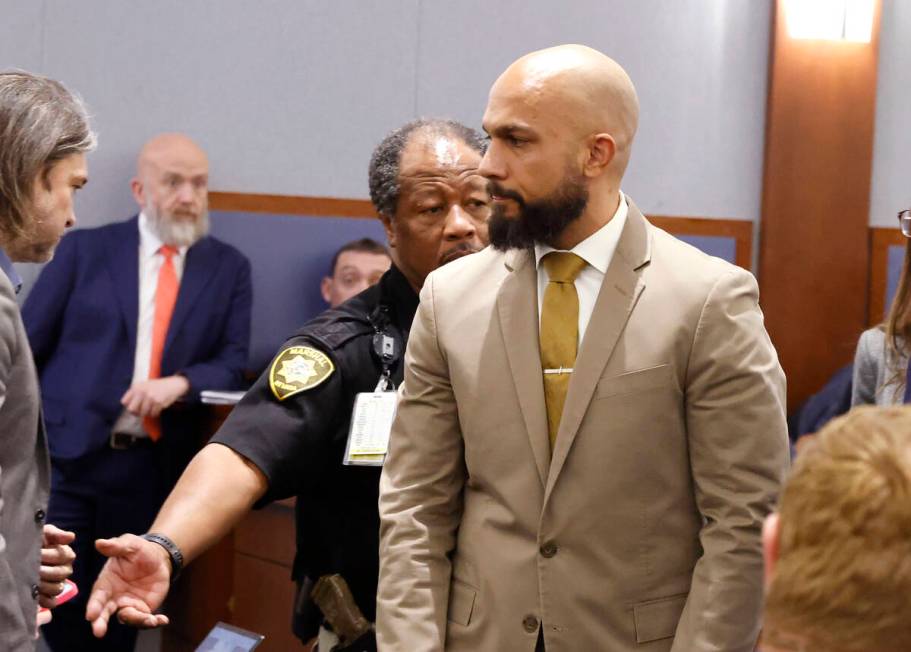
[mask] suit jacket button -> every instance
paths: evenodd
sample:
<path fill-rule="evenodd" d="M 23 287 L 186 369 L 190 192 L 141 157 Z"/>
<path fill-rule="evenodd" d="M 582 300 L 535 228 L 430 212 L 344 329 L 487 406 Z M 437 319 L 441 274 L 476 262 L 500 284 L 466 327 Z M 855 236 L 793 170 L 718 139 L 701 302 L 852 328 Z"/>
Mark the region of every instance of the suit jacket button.
<path fill-rule="evenodd" d="M 550 541 L 545 543 L 541 546 L 540 551 L 541 555 L 546 558 L 551 558 L 555 556 L 558 550 L 557 546 L 554 541 Z"/>
<path fill-rule="evenodd" d="M 525 631 L 529 633 L 533 633 L 537 631 L 538 627 L 538 621 L 536 617 L 532 615 L 527 615 L 523 620 L 522 624 Z"/>
<path fill-rule="evenodd" d="M 32 585 L 31 590 L 31 594 L 33 599 L 37 599 L 39 595 L 39 587 L 36 585 Z"/>
<path fill-rule="evenodd" d="M 44 522 L 46 515 L 45 511 L 42 509 L 38 509 L 35 513 L 34 518 L 36 522 L 40 524 Z"/>

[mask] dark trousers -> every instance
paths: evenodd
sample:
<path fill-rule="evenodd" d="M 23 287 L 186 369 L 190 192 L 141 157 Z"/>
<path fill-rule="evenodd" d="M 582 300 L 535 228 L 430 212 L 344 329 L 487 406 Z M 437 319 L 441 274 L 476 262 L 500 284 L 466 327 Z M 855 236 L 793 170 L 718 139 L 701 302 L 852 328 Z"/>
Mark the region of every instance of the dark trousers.
<path fill-rule="evenodd" d="M 114 450 L 106 448 L 76 460 L 53 460 L 52 483 L 47 522 L 76 533 L 73 581 L 77 584 L 79 595 L 69 602 L 53 610 L 53 621 L 42 628 L 44 638 L 54 652 L 128 652 L 134 649 L 137 630 L 120 624 L 115 617 L 110 618 L 107 635 L 102 639 L 95 638 L 85 617 L 88 595 L 106 559 L 94 549 L 94 539 L 114 537 L 124 533 L 142 534 L 148 530 L 166 494 L 157 452 L 152 443 L 128 450 Z"/>
<path fill-rule="evenodd" d="M 540 628 L 538 638 L 536 644 L 535 652 L 545 652 L 545 647 L 543 635 L 543 632 Z"/>

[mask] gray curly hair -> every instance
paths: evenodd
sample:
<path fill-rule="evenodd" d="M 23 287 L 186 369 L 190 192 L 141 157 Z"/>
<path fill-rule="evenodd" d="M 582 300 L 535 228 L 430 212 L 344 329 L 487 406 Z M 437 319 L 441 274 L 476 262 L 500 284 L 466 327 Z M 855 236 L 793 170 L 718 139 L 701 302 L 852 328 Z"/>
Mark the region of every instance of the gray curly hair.
<path fill-rule="evenodd" d="M 96 145 L 96 137 L 90 127 L 86 109 L 80 98 L 69 91 L 59 82 L 42 76 L 22 71 L 0 72 L 0 235 L 8 239 L 15 239 L 27 235 L 31 227 L 29 214 L 36 178 L 44 178 L 55 163 L 71 155 L 91 151 Z"/>
<path fill-rule="evenodd" d="M 395 215 L 400 193 L 399 170 L 402 153 L 415 132 L 428 132 L 435 135 L 453 136 L 483 155 L 486 150 L 487 141 L 479 132 L 454 120 L 437 118 L 418 118 L 390 132 L 375 148 L 370 160 L 368 177 L 370 197 L 375 209 L 378 213 L 391 217 Z"/>

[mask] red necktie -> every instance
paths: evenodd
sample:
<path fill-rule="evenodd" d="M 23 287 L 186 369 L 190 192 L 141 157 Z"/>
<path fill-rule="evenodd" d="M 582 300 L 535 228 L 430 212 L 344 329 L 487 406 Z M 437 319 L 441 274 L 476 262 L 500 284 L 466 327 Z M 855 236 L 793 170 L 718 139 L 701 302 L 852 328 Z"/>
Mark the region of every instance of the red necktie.
<path fill-rule="evenodd" d="M 165 257 L 159 272 L 155 298 L 155 308 L 152 335 L 151 351 L 149 369 L 149 379 L 161 378 L 161 366 L 164 347 L 169 325 L 177 299 L 179 284 L 172 258 L 177 252 L 177 248 L 171 245 L 164 245 L 158 251 Z M 143 425 L 153 441 L 157 441 L 161 435 L 160 418 L 146 416 L 143 420 Z"/>

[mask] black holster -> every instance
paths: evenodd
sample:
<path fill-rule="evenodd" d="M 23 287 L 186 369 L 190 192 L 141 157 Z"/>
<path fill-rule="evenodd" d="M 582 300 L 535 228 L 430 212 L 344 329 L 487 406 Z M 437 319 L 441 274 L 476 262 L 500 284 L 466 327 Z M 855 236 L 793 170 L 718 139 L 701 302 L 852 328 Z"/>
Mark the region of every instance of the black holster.
<path fill-rule="evenodd" d="M 292 631 L 302 642 L 306 643 L 318 635 L 320 626 L 323 620 L 323 616 L 320 610 L 314 602 L 311 594 L 315 583 L 309 576 L 304 575 L 296 582 L 297 588 L 292 616 Z"/>

